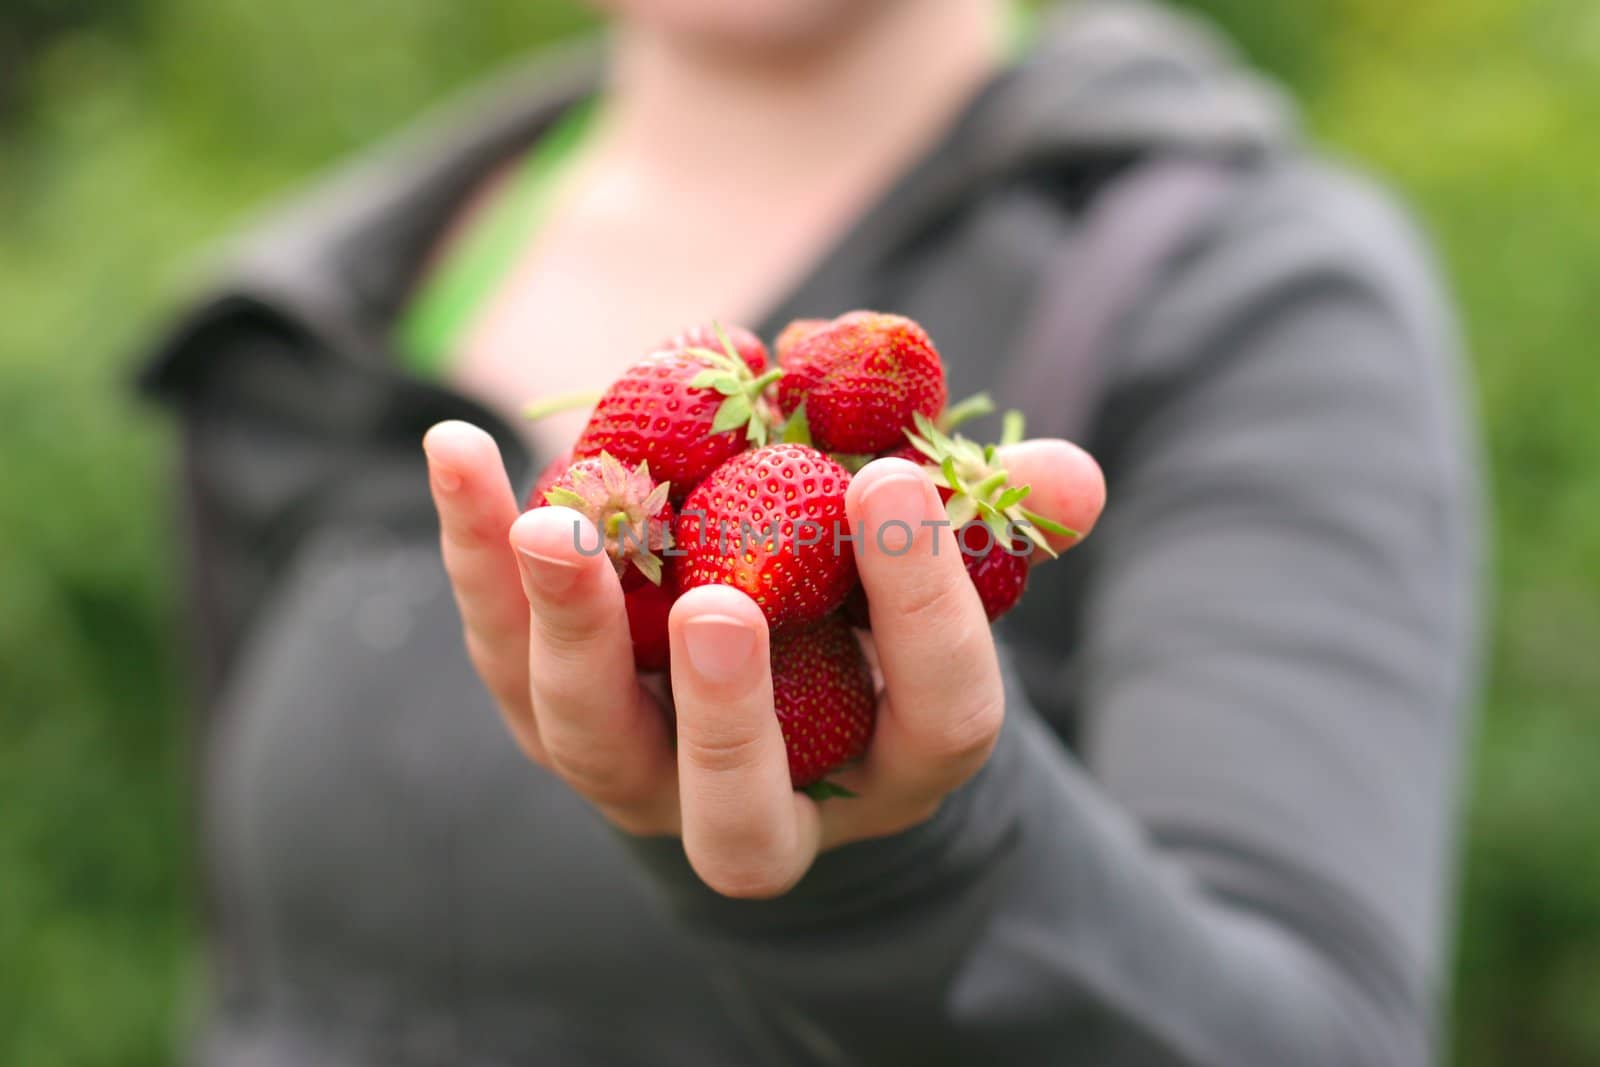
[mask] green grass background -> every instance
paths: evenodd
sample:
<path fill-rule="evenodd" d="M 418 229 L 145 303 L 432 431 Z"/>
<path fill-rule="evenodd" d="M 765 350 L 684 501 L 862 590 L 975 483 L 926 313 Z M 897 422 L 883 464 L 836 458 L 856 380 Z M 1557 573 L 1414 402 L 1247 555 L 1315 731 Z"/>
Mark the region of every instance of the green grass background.
<path fill-rule="evenodd" d="M 167 504 L 168 430 L 128 402 L 129 356 L 182 283 L 195 251 L 316 168 L 387 130 L 492 64 L 582 23 L 573 6 L 548 0 L 341 0 L 0 0 L 0 1065 L 137 1067 L 169 1063 L 194 978 L 183 731 Z M 1304 100 L 1309 125 L 1333 151 L 1356 157 L 1406 191 L 1436 236 L 1465 306 L 1495 481 L 1498 549 L 1486 710 L 1476 749 L 1453 1026 L 1456 1064 L 1561 1067 L 1600 1063 L 1600 473 L 1600 374 L 1592 335 L 1600 324 L 1600 5 L 1590 0 L 1481 0 L 1402 4 L 1386 0 L 1196 0 L 1232 32 L 1252 59 L 1287 80 Z"/>

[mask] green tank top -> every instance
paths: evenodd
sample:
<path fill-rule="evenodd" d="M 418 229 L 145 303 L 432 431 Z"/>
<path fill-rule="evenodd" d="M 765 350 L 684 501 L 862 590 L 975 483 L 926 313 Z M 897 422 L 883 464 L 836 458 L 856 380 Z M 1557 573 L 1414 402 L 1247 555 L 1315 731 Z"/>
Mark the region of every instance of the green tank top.
<path fill-rule="evenodd" d="M 451 363 L 462 335 L 500 282 L 505 278 L 545 218 L 557 180 L 575 157 L 593 123 L 598 101 L 589 98 L 570 107 L 522 158 L 504 188 L 469 225 L 457 244 L 423 283 L 398 322 L 397 340 L 401 357 L 410 371 L 429 377 L 441 376 Z"/>

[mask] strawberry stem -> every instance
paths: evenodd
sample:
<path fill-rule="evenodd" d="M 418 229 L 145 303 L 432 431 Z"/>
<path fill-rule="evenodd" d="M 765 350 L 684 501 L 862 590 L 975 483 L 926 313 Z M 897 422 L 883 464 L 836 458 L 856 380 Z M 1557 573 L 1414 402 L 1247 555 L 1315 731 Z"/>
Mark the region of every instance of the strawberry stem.
<path fill-rule="evenodd" d="M 550 415 L 583 407 L 593 407 L 602 397 L 598 391 L 555 395 L 526 404 L 522 410 L 523 417 L 529 420 L 536 421 Z"/>

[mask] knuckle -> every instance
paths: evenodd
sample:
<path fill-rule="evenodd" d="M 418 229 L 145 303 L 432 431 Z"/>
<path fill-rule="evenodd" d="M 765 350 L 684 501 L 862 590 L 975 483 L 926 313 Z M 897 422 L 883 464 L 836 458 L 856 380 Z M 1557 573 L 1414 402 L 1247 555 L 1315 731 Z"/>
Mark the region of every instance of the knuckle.
<path fill-rule="evenodd" d="M 446 550 L 446 559 L 450 558 L 451 550 L 460 553 L 473 553 L 483 550 L 491 544 L 497 543 L 504 534 L 503 530 L 497 530 L 485 514 L 467 513 L 451 508 L 440 514 L 441 537 Z"/>
<path fill-rule="evenodd" d="M 941 762 L 952 763 L 976 762 L 986 758 L 1000 732 L 1004 718 L 1004 700 L 998 696 L 985 696 L 962 707 L 944 723 L 934 731 L 928 742 L 933 757 Z"/>
<path fill-rule="evenodd" d="M 714 774 L 739 773 L 759 764 L 762 739 L 759 734 L 730 730 L 716 730 L 710 731 L 687 729 L 680 723 L 679 743 L 680 751 L 693 766 Z"/>
<path fill-rule="evenodd" d="M 544 656 L 559 664 L 579 664 L 592 654 L 596 640 L 604 629 L 600 619 L 592 612 L 577 608 L 560 612 L 540 611 L 534 613 L 538 638 Z"/>
<path fill-rule="evenodd" d="M 967 582 L 956 583 L 942 574 L 921 576 L 917 580 L 905 582 L 893 601 L 897 613 L 912 632 L 942 629 L 961 617 L 966 605 L 963 597 L 968 593 Z"/>
<path fill-rule="evenodd" d="M 544 744 L 551 768 L 574 790 L 601 808 L 623 811 L 644 808 L 653 797 L 655 785 L 638 774 L 632 763 L 609 746 L 554 744 L 552 739 L 546 738 Z"/>
<path fill-rule="evenodd" d="M 622 680 L 615 669 L 607 666 L 615 661 L 615 656 L 599 642 L 593 640 L 568 644 L 541 642 L 536 643 L 529 658 L 530 685 L 536 699 L 545 706 L 562 709 L 568 715 L 584 709 L 602 708 L 613 701 L 622 699 Z"/>
<path fill-rule="evenodd" d="M 721 895 L 737 899 L 769 899 L 789 891 L 805 870 L 792 832 L 757 806 L 727 790 L 706 791 L 702 782 L 698 788 L 691 787 L 684 797 L 685 847 L 692 866 L 703 882 Z"/>
<path fill-rule="evenodd" d="M 530 687 L 540 707 L 550 709 L 561 709 L 560 714 L 570 716 L 577 710 L 596 706 L 595 684 L 592 673 L 583 669 L 583 660 L 550 656 L 541 654 L 535 658 L 530 670 Z"/>

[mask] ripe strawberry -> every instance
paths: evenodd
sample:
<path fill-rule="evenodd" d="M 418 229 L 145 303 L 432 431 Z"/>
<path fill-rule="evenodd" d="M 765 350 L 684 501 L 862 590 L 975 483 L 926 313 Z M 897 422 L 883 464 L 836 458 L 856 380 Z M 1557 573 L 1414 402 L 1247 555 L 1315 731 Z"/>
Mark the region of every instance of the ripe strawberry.
<path fill-rule="evenodd" d="M 906 317 L 866 311 L 849 312 L 780 346 L 779 363 L 784 373 L 778 384 L 778 402 L 784 415 L 791 415 L 803 405 L 813 443 L 825 451 L 865 455 L 900 446 L 917 413 L 932 418 L 943 412 L 948 394 L 938 354 L 922 327 Z"/>
<path fill-rule="evenodd" d="M 978 593 L 989 621 L 993 622 L 1014 608 L 1024 594 L 1029 572 L 1028 554 L 1029 543 L 1023 538 L 1013 538 L 1009 552 L 986 523 L 974 520 L 960 529 L 957 535 L 967 573 Z"/>
<path fill-rule="evenodd" d="M 608 452 L 627 465 L 648 461 L 656 475 L 674 486 L 676 499 L 684 496 L 720 464 L 753 444 L 760 446 L 768 439 L 770 411 L 761 393 L 778 374 L 776 370 L 757 378 L 737 353 L 696 347 L 656 353 L 633 364 L 603 393 L 572 451 L 580 459 Z"/>
<path fill-rule="evenodd" d="M 630 471 L 607 452 L 598 457 L 577 460 L 544 492 L 542 505 L 567 506 L 585 515 L 605 539 L 605 546 L 626 591 L 661 584 L 663 563 L 659 554 L 665 547 L 673 522 L 669 483 L 655 483 L 645 461 Z M 580 547 L 593 551 L 596 546 L 585 546 L 580 536 Z"/>
<path fill-rule="evenodd" d="M 1075 536 L 1075 532 L 1022 506 L 1030 491 L 1028 486 L 1012 486 L 1008 472 L 1000 466 L 997 446 L 981 446 L 960 435 L 947 435 L 928 419 L 918 415 L 916 432 L 905 435 L 925 463 L 934 466 L 933 480 L 945 500 L 947 516 L 957 530 L 966 569 L 980 595 L 988 618 L 993 621 L 1013 608 L 1024 591 L 1028 575 L 1028 557 L 1035 548 L 1055 557 L 1046 535 Z M 1013 412 L 1007 414 L 1001 444 L 1017 443 L 1024 436 L 1021 416 Z"/>
<path fill-rule="evenodd" d="M 669 350 L 689 348 L 701 348 L 717 351 L 723 351 L 723 334 L 754 375 L 759 376 L 767 372 L 769 360 L 767 348 L 755 334 L 746 328 L 734 325 L 723 327 L 713 322 L 695 325 L 681 332 L 664 343 L 661 348 Z"/>
<path fill-rule="evenodd" d="M 641 672 L 664 671 L 668 668 L 669 652 L 668 617 L 676 596 L 675 585 L 669 572 L 660 585 L 645 583 L 625 593 L 624 602 L 628 620 L 636 668 Z"/>
<path fill-rule="evenodd" d="M 829 319 L 797 319 L 791 321 L 780 333 L 775 341 L 774 352 L 780 365 L 784 363 L 785 357 L 799 341 L 820 329 L 829 325 Z"/>
<path fill-rule="evenodd" d="M 774 704 L 787 751 L 792 785 L 828 795 L 823 776 L 864 754 L 874 728 L 876 703 L 871 675 L 857 639 L 848 624 L 837 614 L 812 627 L 773 638 L 771 649 Z"/>
<path fill-rule="evenodd" d="M 1021 505 L 1030 493 L 1030 486 L 1012 486 L 1008 472 L 999 464 L 998 445 L 981 446 L 962 436 L 945 434 L 929 418 L 919 415 L 915 417 L 917 431 L 905 435 L 926 463 L 935 468 L 932 479 L 946 501 L 947 517 L 958 531 L 977 519 L 987 524 L 998 541 L 1019 536 L 1054 557 L 1045 533 L 1071 538 L 1077 533 Z M 1021 442 L 1023 435 L 1022 416 L 1015 412 L 1007 413 L 1001 445 Z"/>
<path fill-rule="evenodd" d="M 993 400 L 986 393 L 978 393 L 946 408 L 932 423 L 941 431 L 948 433 L 964 423 L 994 413 Z M 898 446 L 880 451 L 871 459 L 898 458 L 924 466 L 930 465 L 930 458 L 914 444 L 910 443 L 912 435 L 906 432 Z M 948 501 L 950 494 L 948 489 L 940 488 L 943 500 Z"/>
<path fill-rule="evenodd" d="M 910 444 L 904 444 L 899 447 L 878 453 L 873 459 L 897 458 L 926 467 L 930 461 L 916 447 Z"/>
<path fill-rule="evenodd" d="M 685 501 L 680 511 L 677 546 L 683 554 L 678 572 L 681 589 L 713 584 L 733 585 L 751 596 L 762 608 L 773 630 L 817 622 L 840 605 L 856 579 L 855 558 L 849 542 L 844 500 L 850 474 L 836 462 L 809 446 L 782 442 L 737 455 L 715 470 Z"/>

